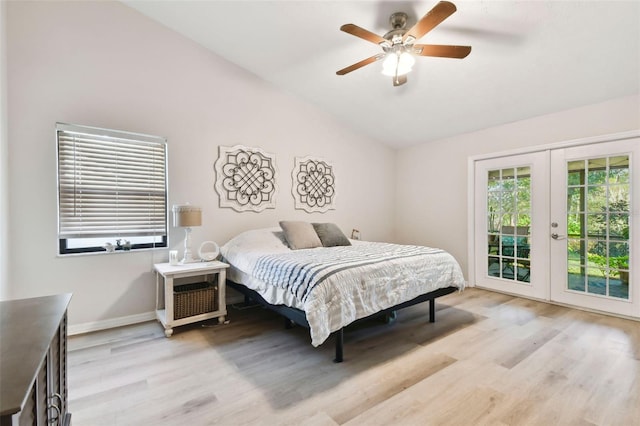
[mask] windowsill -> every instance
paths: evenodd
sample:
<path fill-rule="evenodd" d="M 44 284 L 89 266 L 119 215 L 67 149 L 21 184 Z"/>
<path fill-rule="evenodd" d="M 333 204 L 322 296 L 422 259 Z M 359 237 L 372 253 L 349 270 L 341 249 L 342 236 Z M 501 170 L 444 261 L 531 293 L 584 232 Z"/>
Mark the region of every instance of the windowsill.
<path fill-rule="evenodd" d="M 144 252 L 165 250 L 169 250 L 169 247 L 153 247 L 151 248 L 146 248 L 124 251 L 125 250 L 120 250 L 112 252 L 102 251 L 91 252 L 75 253 L 69 253 L 63 254 L 57 253 L 56 257 L 60 258 L 77 257 L 87 256 L 106 255 L 117 255 L 130 254 Z"/>

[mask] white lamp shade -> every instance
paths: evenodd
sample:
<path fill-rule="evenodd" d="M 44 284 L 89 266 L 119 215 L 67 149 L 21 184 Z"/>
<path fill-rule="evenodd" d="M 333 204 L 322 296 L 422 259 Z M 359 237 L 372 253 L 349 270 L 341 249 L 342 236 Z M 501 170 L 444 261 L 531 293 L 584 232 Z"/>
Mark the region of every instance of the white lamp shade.
<path fill-rule="evenodd" d="M 387 54 L 383 62 L 383 67 L 382 74 L 389 76 L 403 75 L 406 74 L 412 70 L 412 67 L 415 63 L 415 58 L 411 54 L 407 52 L 397 53 L 393 52 Z"/>
<path fill-rule="evenodd" d="M 188 227 L 201 226 L 202 222 L 202 211 L 200 207 L 193 206 L 188 204 L 183 205 L 173 205 L 173 216 L 174 220 L 173 223 L 174 227 Z"/>

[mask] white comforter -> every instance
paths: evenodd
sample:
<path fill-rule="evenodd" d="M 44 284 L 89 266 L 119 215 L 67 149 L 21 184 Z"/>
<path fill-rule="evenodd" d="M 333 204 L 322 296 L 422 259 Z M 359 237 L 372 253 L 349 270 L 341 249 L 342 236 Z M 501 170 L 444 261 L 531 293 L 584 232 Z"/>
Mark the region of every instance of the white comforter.
<path fill-rule="evenodd" d="M 282 304 L 300 309 L 306 313 L 313 345 L 317 346 L 324 342 L 331 333 L 354 321 L 440 288 L 455 286 L 462 289 L 465 283 L 459 264 L 450 254 L 442 250 L 421 247 L 353 241 L 353 247 L 341 247 L 317 248 L 293 251 L 288 248 L 279 228 L 252 230 L 241 234 L 221 247 L 221 253 L 225 260 L 232 265 L 229 276 L 232 281 L 241 283 L 258 292 L 270 304 Z M 293 285 L 287 276 L 291 276 L 290 266 L 293 261 L 308 263 L 309 275 L 315 279 Z M 272 274 L 265 270 L 265 265 L 279 265 L 286 265 Z M 377 256 L 384 251 L 397 254 L 381 262 Z M 332 269 L 326 266 L 333 262 L 338 262 Z M 324 275 L 318 278 L 320 268 Z"/>

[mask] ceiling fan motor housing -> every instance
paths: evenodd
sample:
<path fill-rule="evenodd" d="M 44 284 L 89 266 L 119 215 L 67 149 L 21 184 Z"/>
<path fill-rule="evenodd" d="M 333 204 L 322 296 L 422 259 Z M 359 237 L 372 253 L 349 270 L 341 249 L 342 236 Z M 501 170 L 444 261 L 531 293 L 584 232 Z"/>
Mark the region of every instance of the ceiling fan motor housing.
<path fill-rule="evenodd" d="M 407 31 L 406 27 L 408 16 L 405 12 L 396 12 L 391 15 L 389 20 L 392 30 L 383 35 L 383 38 L 389 41 L 394 45 L 402 42 L 402 38 Z"/>
<path fill-rule="evenodd" d="M 391 15 L 389 20 L 390 24 L 393 29 L 405 29 L 408 17 L 407 13 L 401 12 L 396 12 Z"/>

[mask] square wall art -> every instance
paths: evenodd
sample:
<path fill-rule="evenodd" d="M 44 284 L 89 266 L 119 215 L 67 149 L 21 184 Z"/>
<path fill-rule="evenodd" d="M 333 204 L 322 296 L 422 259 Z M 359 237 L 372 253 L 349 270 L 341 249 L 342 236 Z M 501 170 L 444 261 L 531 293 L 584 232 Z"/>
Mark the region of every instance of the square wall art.
<path fill-rule="evenodd" d="M 335 177 L 332 165 L 321 159 L 310 157 L 296 157 L 292 174 L 292 193 L 294 198 L 295 208 L 304 210 L 309 213 L 316 212 L 325 212 L 329 210 L 335 209 L 335 198 L 336 194 L 335 181 Z"/>
<path fill-rule="evenodd" d="M 275 200 L 278 189 L 277 182 L 277 169 L 275 163 L 275 155 L 267 153 L 260 149 L 238 145 L 230 147 L 219 146 L 219 156 L 214 166 L 216 173 L 215 188 L 219 195 L 220 207 L 233 209 L 240 212 L 245 211 L 259 212 L 268 208 L 275 208 Z"/>

